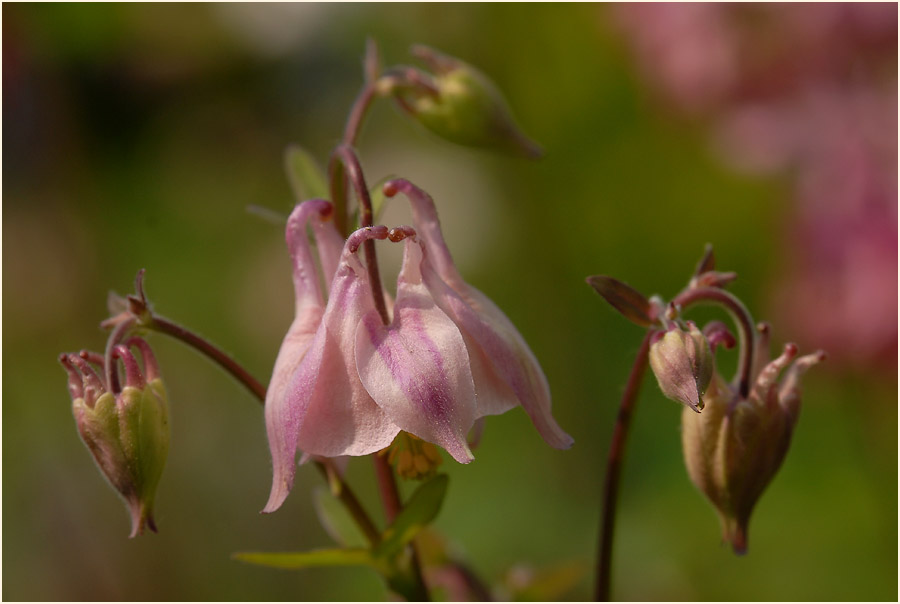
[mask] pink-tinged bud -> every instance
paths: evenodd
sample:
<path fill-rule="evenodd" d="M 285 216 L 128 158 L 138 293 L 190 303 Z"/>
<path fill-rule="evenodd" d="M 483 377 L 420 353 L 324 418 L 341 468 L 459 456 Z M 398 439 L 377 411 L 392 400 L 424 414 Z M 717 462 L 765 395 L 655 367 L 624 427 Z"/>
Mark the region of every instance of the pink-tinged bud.
<path fill-rule="evenodd" d="M 797 353 L 796 345 L 788 344 L 783 354 L 763 367 L 759 372 L 747 398 L 742 400 L 738 392 L 716 374 L 704 397 L 706 405 L 702 413 L 698 414 L 685 409 L 682 416 L 682 436 L 685 461 L 690 478 L 714 505 L 720 517 L 724 540 L 730 543 L 737 554 L 744 554 L 747 548 L 747 532 L 750 515 L 757 501 L 778 470 L 787 452 L 798 415 L 800 400 L 799 375 L 826 357 L 820 352 L 797 359 L 787 371 L 780 386 L 778 382 L 779 373 L 790 365 Z"/>
<path fill-rule="evenodd" d="M 695 412 L 700 412 L 704 407 L 704 396 L 712 378 L 714 370 L 713 357 L 707 340 L 693 322 L 688 322 L 688 332 L 676 326 L 667 331 L 651 344 L 649 355 L 649 362 L 663 393 L 669 398 L 685 405 Z"/>
<path fill-rule="evenodd" d="M 113 362 L 122 361 L 125 371 L 125 383 L 113 391 L 105 381 L 102 355 L 84 351 L 79 354 L 60 355 L 59 359 L 69 375 L 69 389 L 73 402 L 73 413 L 79 433 L 103 475 L 124 500 L 130 512 L 132 523 L 131 537 L 142 534 L 146 526 L 156 532 L 153 516 L 154 497 L 168 453 L 169 435 L 167 396 L 152 352 L 148 344 L 140 338 L 131 338 L 127 346 L 119 345 L 113 349 Z M 142 352 L 143 371 L 130 349 L 132 345 Z"/>
<path fill-rule="evenodd" d="M 524 135 L 516 124 L 506 101 L 494 83 L 477 69 L 455 58 L 447 56 L 425 46 L 415 46 L 411 52 L 433 71 L 428 85 L 397 87 L 394 92 L 401 107 L 432 132 L 443 138 L 462 145 L 490 148 L 535 158 L 540 157 L 542 153 L 541 148 Z"/>

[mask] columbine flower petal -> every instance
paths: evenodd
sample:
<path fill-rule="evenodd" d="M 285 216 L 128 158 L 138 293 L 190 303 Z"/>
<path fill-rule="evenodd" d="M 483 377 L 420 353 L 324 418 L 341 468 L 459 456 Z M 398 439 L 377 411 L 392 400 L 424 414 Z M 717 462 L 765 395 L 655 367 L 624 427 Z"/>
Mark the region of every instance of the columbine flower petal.
<path fill-rule="evenodd" d="M 457 326 L 437 305 L 423 282 L 421 269 L 423 248 L 411 238 L 406 241 L 403 264 L 398 280 L 397 296 L 390 325 L 384 325 L 378 311 L 373 308 L 363 318 L 357 331 L 356 357 L 359 376 L 371 396 L 398 427 L 425 440 L 440 445 L 460 463 L 469 463 L 473 458 L 465 437 L 476 419 L 475 389 L 465 344 Z"/>
<path fill-rule="evenodd" d="M 389 181 L 385 186 L 385 193 L 390 196 L 401 191 L 410 199 L 415 227 L 425 247 L 427 261 L 434 269 L 422 271 L 426 284 L 439 307 L 457 324 L 466 341 L 479 400 L 479 416 L 503 412 L 520 403 L 546 442 L 554 447 L 562 449 L 570 447 L 573 441 L 558 425 L 552 417 L 550 391 L 545 377 L 534 355 L 516 328 L 501 310 L 483 294 L 463 281 L 456 268 L 442 235 L 434 204 L 429 195 L 404 179 Z"/>
<path fill-rule="evenodd" d="M 271 502 L 276 499 L 280 505 L 292 484 L 297 435 L 299 431 L 299 419 L 285 396 L 285 392 L 296 368 L 304 358 L 324 312 L 324 305 L 315 264 L 308 242 L 306 231 L 307 223 L 314 217 L 329 213 L 332 208 L 328 202 L 320 200 L 311 200 L 298 205 L 289 217 L 286 228 L 286 241 L 292 259 L 295 296 L 295 317 L 280 348 L 266 394 L 265 409 L 267 432 L 273 462 L 275 477 Z M 277 495 L 275 485 L 279 486 Z"/>
<path fill-rule="evenodd" d="M 353 345 L 356 327 L 363 315 L 373 308 L 367 275 L 354 252 L 364 239 L 387 237 L 385 226 L 358 230 L 347 241 L 335 272 L 328 303 L 313 334 L 308 334 L 305 347 L 293 347 L 300 357 L 294 359 L 287 375 L 279 374 L 280 353 L 266 402 L 266 419 L 274 472 L 272 490 L 264 512 L 271 512 L 279 508 L 291 488 L 296 467 L 294 461 L 298 448 L 306 453 L 328 457 L 369 454 L 388 446 L 398 431 L 364 390 L 356 372 Z M 300 266 L 295 261 L 295 281 L 298 269 L 303 275 L 314 274 L 314 266 Z M 308 249 L 302 229 L 296 237 L 303 239 L 290 249 Z M 275 385 L 276 376 L 285 381 Z"/>

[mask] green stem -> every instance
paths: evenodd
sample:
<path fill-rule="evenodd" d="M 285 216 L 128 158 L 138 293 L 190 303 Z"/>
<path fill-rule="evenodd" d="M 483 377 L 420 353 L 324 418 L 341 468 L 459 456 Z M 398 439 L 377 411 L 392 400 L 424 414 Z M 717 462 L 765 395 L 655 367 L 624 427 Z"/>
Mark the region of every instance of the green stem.
<path fill-rule="evenodd" d="M 342 480 L 337 472 L 329 461 L 323 461 L 315 460 L 316 466 L 327 482 L 334 480 L 339 482 L 337 495 L 356 522 L 371 546 L 376 546 L 381 540 L 380 533 L 358 499 Z"/>
<path fill-rule="evenodd" d="M 609 601 L 611 590 L 611 572 L 614 529 L 619 485 L 626 441 L 641 382 L 647 366 L 650 341 L 656 330 L 649 330 L 646 334 L 636 357 L 622 397 L 607 459 L 601 514 L 600 534 L 598 550 L 598 562 L 595 597 L 596 601 Z"/>
<path fill-rule="evenodd" d="M 393 469 L 385 456 L 376 453 L 371 456 L 373 460 L 380 494 L 385 513 L 387 524 L 391 524 L 403 507 Z M 416 601 L 430 601 L 429 593 L 423 575 L 420 557 L 414 540 L 410 543 L 411 553 L 410 565 L 415 592 L 412 599 Z"/>

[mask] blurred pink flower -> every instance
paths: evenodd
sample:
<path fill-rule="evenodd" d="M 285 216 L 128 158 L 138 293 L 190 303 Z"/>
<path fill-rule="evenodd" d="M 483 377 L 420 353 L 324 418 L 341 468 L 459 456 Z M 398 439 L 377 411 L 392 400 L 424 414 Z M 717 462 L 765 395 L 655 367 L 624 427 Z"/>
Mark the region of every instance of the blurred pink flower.
<path fill-rule="evenodd" d="M 748 173 L 791 176 L 795 206 L 786 212 L 784 235 L 788 261 L 773 300 L 775 309 L 800 341 L 832 350 L 834 360 L 847 366 L 868 367 L 875 360 L 892 367 L 897 355 L 897 4 L 821 4 L 759 4 L 621 5 L 614 12 L 636 53 L 638 64 L 648 82 L 686 114 L 709 119 L 714 145 L 729 164 Z"/>

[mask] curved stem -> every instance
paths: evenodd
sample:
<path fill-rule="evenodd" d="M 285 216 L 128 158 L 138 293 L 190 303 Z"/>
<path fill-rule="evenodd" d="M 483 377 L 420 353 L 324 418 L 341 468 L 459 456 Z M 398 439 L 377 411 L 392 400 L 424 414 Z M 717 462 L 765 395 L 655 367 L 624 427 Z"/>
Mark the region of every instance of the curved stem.
<path fill-rule="evenodd" d="M 646 334 L 636 357 L 623 394 L 609 450 L 607 461 L 602 503 L 595 600 L 600 601 L 609 601 L 610 595 L 612 551 L 618 491 L 625 446 L 633 412 L 644 373 L 648 364 L 648 355 L 651 339 L 656 330 L 649 330 Z"/>
<path fill-rule="evenodd" d="M 247 388 L 258 399 L 261 404 L 265 402 L 266 387 L 252 376 L 245 368 L 214 345 L 200 336 L 164 318 L 153 315 L 150 321 L 146 323 L 145 327 L 176 338 L 199 351 L 215 362 Z"/>
<path fill-rule="evenodd" d="M 739 330 L 740 342 L 737 378 L 741 397 L 746 398 L 749 392 L 756 339 L 752 317 L 747 309 L 740 300 L 730 293 L 722 289 L 710 287 L 689 288 L 677 295 L 672 302 L 684 311 L 690 306 L 701 303 L 716 304 L 724 308 L 733 318 Z"/>
<path fill-rule="evenodd" d="M 359 161 L 352 147 L 347 144 L 341 144 L 332 152 L 331 167 L 341 163 L 346 170 L 354 189 L 360 205 L 360 228 L 373 226 L 373 212 L 371 199 Z M 374 304 L 380 315 L 384 324 L 388 324 L 390 322 L 383 293 L 375 249 L 375 241 L 370 239 L 364 242 L 363 246 Z"/>
<path fill-rule="evenodd" d="M 344 162 L 335 161 L 336 150 L 332 156 L 332 160 L 329 167 L 330 185 L 332 201 L 335 208 L 335 224 L 340 233 L 346 238 L 351 230 L 348 220 L 347 185 L 347 176 Z M 346 123 L 340 147 L 354 145 L 359 134 L 367 112 L 376 96 L 376 85 L 374 81 L 368 81 L 358 95 L 352 107 Z M 364 224 L 360 226 L 372 226 Z"/>

